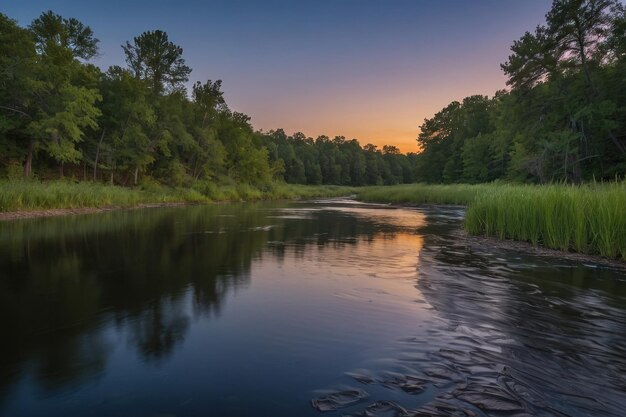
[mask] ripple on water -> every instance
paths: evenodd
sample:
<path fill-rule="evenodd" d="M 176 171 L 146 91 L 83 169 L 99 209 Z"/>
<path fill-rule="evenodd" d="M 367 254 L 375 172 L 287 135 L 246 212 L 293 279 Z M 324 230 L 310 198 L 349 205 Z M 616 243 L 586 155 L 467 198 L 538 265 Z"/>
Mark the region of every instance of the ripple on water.
<path fill-rule="evenodd" d="M 333 411 L 353 405 L 368 398 L 369 394 L 364 390 L 357 388 L 348 388 L 343 390 L 328 393 L 315 398 L 311 402 L 312 406 L 318 410 L 323 412 L 328 411 Z"/>
<path fill-rule="evenodd" d="M 346 374 L 372 394 L 368 397 L 361 394 L 357 406 L 350 408 L 352 416 L 482 417 L 493 416 L 521 417 L 532 416 L 591 416 L 624 417 L 626 408 L 626 285 L 619 273 L 568 263 L 556 266 L 548 261 L 492 248 L 487 250 L 465 247 L 455 241 L 452 231 L 460 225 L 452 213 L 439 215 L 435 222 L 446 222 L 442 229 L 434 230 L 437 226 L 427 223 L 424 227 L 435 234 L 425 240 L 419 258 L 417 288 L 433 310 L 432 320 L 422 322 L 426 327 L 419 337 L 410 335 L 396 342 L 395 359 L 380 360 L 375 367 L 357 369 Z M 383 275 L 393 277 L 393 266 L 382 263 Z"/>

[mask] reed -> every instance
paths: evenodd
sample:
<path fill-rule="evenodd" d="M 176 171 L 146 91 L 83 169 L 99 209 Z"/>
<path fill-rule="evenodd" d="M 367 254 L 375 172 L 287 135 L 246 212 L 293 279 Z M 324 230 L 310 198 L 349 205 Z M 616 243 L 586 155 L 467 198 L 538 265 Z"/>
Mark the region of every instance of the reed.
<path fill-rule="evenodd" d="M 560 250 L 602 255 L 608 258 L 620 258 L 626 261 L 626 182 L 607 184 L 599 184 L 593 183 L 580 186 L 556 185 L 533 186 L 527 185 L 499 185 L 480 193 L 468 208 L 465 223 L 468 233 L 490 235 L 505 239 L 528 241 L 534 244 Z"/>
<path fill-rule="evenodd" d="M 470 234 L 495 236 L 501 239 L 510 239 L 524 241 L 554 249 L 599 255 L 626 260 L 626 182 L 609 183 L 591 183 L 579 186 L 559 184 L 549 185 L 529 185 L 498 183 L 471 185 L 438 185 L 418 184 L 378 187 L 366 187 L 358 192 L 359 200 L 395 203 L 428 204 L 459 204 L 468 206 L 464 227 Z"/>

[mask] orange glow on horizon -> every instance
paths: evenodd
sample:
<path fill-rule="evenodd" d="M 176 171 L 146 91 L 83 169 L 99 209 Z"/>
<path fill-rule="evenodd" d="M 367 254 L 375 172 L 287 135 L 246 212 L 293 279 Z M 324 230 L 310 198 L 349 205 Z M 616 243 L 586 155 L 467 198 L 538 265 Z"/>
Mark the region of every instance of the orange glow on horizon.
<path fill-rule="evenodd" d="M 386 78 L 384 84 L 374 82 L 367 76 L 357 77 L 343 84 L 318 88 L 305 82 L 294 87 L 275 93 L 273 99 L 262 106 L 249 103 L 234 103 L 233 108 L 239 109 L 252 117 L 252 124 L 257 129 L 269 130 L 281 128 L 290 135 L 299 131 L 312 138 L 322 135 L 330 137 L 343 136 L 348 140 L 357 139 L 362 147 L 371 142 L 380 149 L 385 145 L 396 145 L 402 153 L 419 152 L 417 140 L 421 124 L 451 102 L 476 94 L 492 96 L 505 86 L 505 78 L 497 66 L 490 71 L 486 71 L 483 63 L 460 63 L 454 67 L 448 67 L 428 77 L 418 73 L 408 73 Z"/>

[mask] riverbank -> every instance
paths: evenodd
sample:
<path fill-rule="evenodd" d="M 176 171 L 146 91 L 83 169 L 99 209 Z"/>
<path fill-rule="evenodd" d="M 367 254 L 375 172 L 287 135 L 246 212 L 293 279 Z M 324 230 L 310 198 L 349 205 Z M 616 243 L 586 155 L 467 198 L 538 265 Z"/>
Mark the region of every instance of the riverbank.
<path fill-rule="evenodd" d="M 463 242 L 469 247 L 475 249 L 496 248 L 514 252 L 520 254 L 527 254 L 544 258 L 556 261 L 562 260 L 587 265 L 593 265 L 593 267 L 623 271 L 626 271 L 626 261 L 619 259 L 612 259 L 604 257 L 598 254 L 591 254 L 555 249 L 551 249 L 544 246 L 534 245 L 531 242 L 498 238 L 493 236 L 481 235 L 472 235 L 463 230 L 459 234 L 459 241 Z"/>
<path fill-rule="evenodd" d="M 24 219 L 42 218 L 62 216 L 98 213 L 124 209 L 141 209 L 165 207 L 173 207 L 182 206 L 193 203 L 177 203 L 173 202 L 171 203 L 140 204 L 133 206 L 115 206 L 99 207 L 63 208 L 40 210 L 27 210 L 18 211 L 0 212 L 0 221 L 4 221 Z"/>
<path fill-rule="evenodd" d="M 609 259 L 626 261 L 626 182 L 622 182 L 576 186 L 562 185 L 515 185 L 511 184 L 445 185 L 418 184 L 359 188 L 336 186 L 310 186 L 275 183 L 261 189 L 247 185 L 217 185 L 213 183 L 199 183 L 190 188 L 171 188 L 156 184 L 147 184 L 142 187 L 130 188 L 85 182 L 53 181 L 49 182 L 0 180 L 0 220 L 88 213 L 118 209 L 221 202 L 291 199 L 305 199 L 343 196 L 355 193 L 360 201 L 415 205 L 424 204 L 451 204 L 468 206 L 464 229 L 471 235 L 494 237 L 501 240 L 527 242 L 536 247 L 601 256 Z"/>
<path fill-rule="evenodd" d="M 201 204 L 225 202 L 291 199 L 304 199 L 342 196 L 354 193 L 354 188 L 337 186 L 308 186 L 277 183 L 269 185 L 262 189 L 247 185 L 218 185 L 210 183 L 197 184 L 192 188 L 173 188 L 155 184 L 134 188 L 130 188 L 87 182 L 52 181 L 48 182 L 32 181 L 18 181 L 0 180 L 0 220 L 12 220 L 16 219 L 90 213 L 126 208 L 142 208 L 191 204 Z"/>
<path fill-rule="evenodd" d="M 571 251 L 591 255 L 599 255 L 608 259 L 620 259 L 626 262 L 626 182 L 594 183 L 579 186 L 563 185 L 540 185 L 489 184 L 469 185 L 429 185 L 421 184 L 368 188 L 357 194 L 360 200 L 405 204 L 459 204 L 468 206 L 464 228 L 469 234 L 495 237 L 501 240 L 510 240 L 528 242 L 537 247 L 560 250 L 564 253 Z"/>

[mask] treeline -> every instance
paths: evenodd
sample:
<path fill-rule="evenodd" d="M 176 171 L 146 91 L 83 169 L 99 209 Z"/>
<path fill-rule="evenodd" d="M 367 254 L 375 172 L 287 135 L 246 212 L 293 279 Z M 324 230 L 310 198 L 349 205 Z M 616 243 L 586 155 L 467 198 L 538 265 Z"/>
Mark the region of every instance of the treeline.
<path fill-rule="evenodd" d="M 422 150 L 416 158 L 416 176 L 419 180 L 438 183 L 483 182 L 499 179 L 543 183 L 557 181 L 577 183 L 586 180 L 623 178 L 626 171 L 626 15 L 623 4 L 616 0 L 555 0 L 545 22 L 513 43 L 508 61 L 502 65 L 510 90 L 496 93 L 494 97 L 474 96 L 449 104 L 432 118 L 424 121 L 417 141 Z"/>
<path fill-rule="evenodd" d="M 358 186 L 363 185 L 388 185 L 415 182 L 415 154 L 411 153 L 407 155 L 401 154 L 397 146 L 385 145 L 380 149 L 370 143 L 362 147 L 356 139 L 347 140 L 344 136 L 337 136 L 332 139 L 323 135 L 314 139 L 299 133 L 289 136 L 281 129 L 266 133 L 258 132 L 259 141 L 269 152 L 271 162 L 280 166 L 285 181 L 290 183 L 311 184 L 332 184 Z"/>
<path fill-rule="evenodd" d="M 220 80 L 194 83 L 190 92 L 185 87 L 191 72 L 184 59 L 182 48 L 170 41 L 166 33 L 158 30 L 144 32 L 122 46 L 126 67 L 113 66 L 104 71 L 89 62 L 98 54 L 98 41 L 90 27 L 73 18 L 65 18 L 50 11 L 42 14 L 25 28 L 0 13 L 0 168 L 10 177 L 36 175 L 41 178 L 64 176 L 129 185 L 152 179 L 174 186 L 182 186 L 205 180 L 263 185 L 277 179 L 295 183 L 360 185 L 411 182 L 415 179 L 411 156 L 401 155 L 394 146 L 386 146 L 381 151 L 372 145 L 361 147 L 357 141 L 321 136 L 314 140 L 299 133 L 288 137 L 283 131 L 255 132 L 247 115 L 230 110 L 224 99 Z"/>
<path fill-rule="evenodd" d="M 221 80 L 194 83 L 190 92 L 185 87 L 192 70 L 185 64 L 182 48 L 170 41 L 165 31 L 146 31 L 122 46 L 126 67 L 113 66 L 104 71 L 89 62 L 98 54 L 98 42 L 92 30 L 81 22 L 46 11 L 25 28 L 0 13 L 0 175 L 48 178 L 69 175 L 76 178 L 130 185 L 152 179 L 174 186 L 187 185 L 200 181 L 267 184 L 276 179 L 292 183 L 358 185 L 410 183 L 416 181 L 437 183 L 486 182 L 498 179 L 543 183 L 555 181 L 577 182 L 624 177 L 626 170 L 626 12 L 619 0 L 554 0 L 545 23 L 513 43 L 511 57 L 501 66 L 508 78 L 509 91 L 499 91 L 492 97 L 475 95 L 451 104 L 423 123 L 418 139 L 420 154 L 401 155 L 395 146 L 376 147 L 370 144 L 363 147 L 354 139 L 320 136 L 314 139 L 299 133 L 288 136 L 282 129 L 268 132 L 254 131 L 248 116 L 231 110 L 224 100 Z"/>

